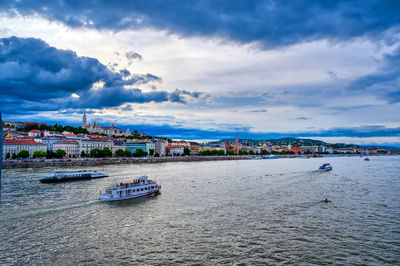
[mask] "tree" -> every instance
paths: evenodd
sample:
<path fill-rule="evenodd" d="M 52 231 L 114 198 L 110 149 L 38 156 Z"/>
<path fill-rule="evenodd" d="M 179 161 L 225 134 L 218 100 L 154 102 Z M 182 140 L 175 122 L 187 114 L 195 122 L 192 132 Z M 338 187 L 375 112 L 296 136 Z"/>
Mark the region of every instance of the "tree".
<path fill-rule="evenodd" d="M 235 155 L 233 150 L 229 150 L 225 153 L 228 153 L 226 154 L 232 156 Z"/>
<path fill-rule="evenodd" d="M 38 150 L 39 151 L 35 151 L 33 155 L 33 158 L 40 158 L 45 157 L 47 156 L 47 152 L 46 151 Z"/>
<path fill-rule="evenodd" d="M 154 149 L 149 149 L 149 155 L 152 156 L 154 155 Z"/>
<path fill-rule="evenodd" d="M 99 157 L 99 154 L 100 150 L 95 148 L 96 149 L 92 149 L 90 152 L 90 157 L 94 158 Z"/>
<path fill-rule="evenodd" d="M 190 149 L 186 147 L 184 149 L 184 155 L 190 156 Z"/>
<path fill-rule="evenodd" d="M 7 152 L 6 156 L 4 157 L 7 159 L 8 159 L 12 156 L 10 156 L 10 152 Z"/>
<path fill-rule="evenodd" d="M 170 149 L 166 149 L 166 156 L 170 156 Z"/>
<path fill-rule="evenodd" d="M 141 149 L 136 149 L 135 154 L 134 152 L 134 157 L 142 157 L 147 155 L 148 154 Z"/>
<path fill-rule="evenodd" d="M 14 153 L 13 152 L 12 158 L 14 161 L 17 157 L 18 156 Z"/>
<path fill-rule="evenodd" d="M 29 157 L 30 156 L 29 151 L 25 150 L 21 150 L 17 155 L 18 158 L 22 158 L 25 159 Z"/>
<path fill-rule="evenodd" d="M 130 150 L 126 150 L 124 151 L 125 155 L 124 153 L 125 157 L 131 157 L 132 155 L 131 151 Z"/>
<path fill-rule="evenodd" d="M 65 151 L 61 149 L 57 149 L 56 154 L 57 158 L 63 158 L 66 154 L 66 152 Z"/>
<path fill-rule="evenodd" d="M 103 157 L 112 157 L 112 151 L 107 147 L 105 149 L 104 147 L 102 151 L 103 153 Z"/>
<path fill-rule="evenodd" d="M 138 134 L 138 130 L 134 130 L 134 134 Z"/>
<path fill-rule="evenodd" d="M 250 150 L 249 153 L 249 155 L 254 155 L 254 151 L 252 150 Z"/>
<path fill-rule="evenodd" d="M 84 152 L 86 151 L 81 151 L 81 157 L 83 158 L 87 156 L 88 155 Z"/>
<path fill-rule="evenodd" d="M 125 151 L 121 149 L 117 149 L 119 150 L 116 150 L 115 155 L 118 157 L 124 157 L 125 155 Z"/>

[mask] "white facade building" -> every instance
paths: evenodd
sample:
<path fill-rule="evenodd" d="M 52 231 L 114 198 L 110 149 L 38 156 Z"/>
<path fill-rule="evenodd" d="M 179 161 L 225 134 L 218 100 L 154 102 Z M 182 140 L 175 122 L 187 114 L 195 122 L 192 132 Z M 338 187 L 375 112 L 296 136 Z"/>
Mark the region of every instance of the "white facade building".
<path fill-rule="evenodd" d="M 100 140 L 96 140 L 87 139 L 83 140 L 80 140 L 78 141 L 79 145 L 79 154 L 83 151 L 87 154 L 89 154 L 92 149 L 98 149 L 109 148 L 112 152 L 113 148 L 113 141 Z"/>
<path fill-rule="evenodd" d="M 60 141 L 55 143 L 54 142 L 52 149 L 53 147 L 53 152 L 55 152 L 59 149 L 63 150 L 66 152 L 66 156 L 64 157 L 75 157 L 73 158 L 79 157 L 80 154 L 79 145 L 78 141 Z"/>
<path fill-rule="evenodd" d="M 9 153 L 10 157 L 14 154 L 18 154 L 19 152 L 23 150 L 27 150 L 30 154 L 30 158 L 33 158 L 33 155 L 35 151 L 40 151 L 38 150 L 46 151 L 47 146 L 44 144 L 35 141 L 31 139 L 4 139 L 3 146 L 3 158 L 6 158 L 7 153 Z"/>

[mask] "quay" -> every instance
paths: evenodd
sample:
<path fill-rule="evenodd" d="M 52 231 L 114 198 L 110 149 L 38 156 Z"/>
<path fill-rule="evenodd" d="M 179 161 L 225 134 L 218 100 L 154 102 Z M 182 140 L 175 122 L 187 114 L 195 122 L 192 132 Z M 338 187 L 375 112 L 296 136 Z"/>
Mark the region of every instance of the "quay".
<path fill-rule="evenodd" d="M 84 166 L 108 165 L 109 164 L 127 164 L 150 163 L 178 162 L 205 161 L 230 160 L 245 160 L 252 159 L 247 156 L 184 156 L 180 157 L 176 156 L 174 157 L 167 157 L 131 158 L 93 158 L 59 159 L 37 159 L 15 160 L 3 160 L 3 169 L 18 168 L 29 168 L 52 167 Z"/>

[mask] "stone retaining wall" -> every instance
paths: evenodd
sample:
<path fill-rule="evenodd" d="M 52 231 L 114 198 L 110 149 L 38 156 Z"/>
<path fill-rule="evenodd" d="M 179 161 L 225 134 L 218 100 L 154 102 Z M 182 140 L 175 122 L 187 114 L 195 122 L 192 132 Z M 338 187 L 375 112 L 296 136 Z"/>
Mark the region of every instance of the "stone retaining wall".
<path fill-rule="evenodd" d="M 191 156 L 187 157 L 166 157 L 138 158 L 118 158 L 76 159 L 71 159 L 67 160 L 63 159 L 33 160 L 3 160 L 3 169 L 12 168 L 28 168 L 51 167 L 57 167 L 80 166 L 93 166 L 97 165 L 118 164 L 143 163 L 160 163 L 164 162 L 193 161 L 202 161 L 225 160 L 240 160 L 251 159 L 246 156 Z"/>

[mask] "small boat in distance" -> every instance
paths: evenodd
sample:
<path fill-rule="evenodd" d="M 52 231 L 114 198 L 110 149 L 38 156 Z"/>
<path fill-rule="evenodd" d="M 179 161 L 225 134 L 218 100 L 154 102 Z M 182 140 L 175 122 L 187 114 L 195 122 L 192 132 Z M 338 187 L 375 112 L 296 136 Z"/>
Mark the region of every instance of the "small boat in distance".
<path fill-rule="evenodd" d="M 40 182 L 45 183 L 50 183 L 68 181 L 82 180 L 98 178 L 108 177 L 108 175 L 104 173 L 96 171 L 97 170 L 88 170 L 84 169 L 82 170 L 55 170 L 52 175 L 45 176 L 40 179 Z"/>
<path fill-rule="evenodd" d="M 371 160 L 367 157 L 363 159 L 365 160 L 363 161 L 367 161 Z"/>
<path fill-rule="evenodd" d="M 106 188 L 105 193 L 100 193 L 99 200 L 106 201 L 113 201 L 129 199 L 150 195 L 159 193 L 161 186 L 156 183 L 156 181 L 148 180 L 148 176 L 141 176 L 130 182 L 126 183 L 122 183 L 118 184 L 116 181 L 112 186 Z"/>
<path fill-rule="evenodd" d="M 321 171 L 329 171 L 333 169 L 331 165 L 329 164 L 331 163 L 326 163 L 322 165 L 321 165 L 318 170 Z"/>

